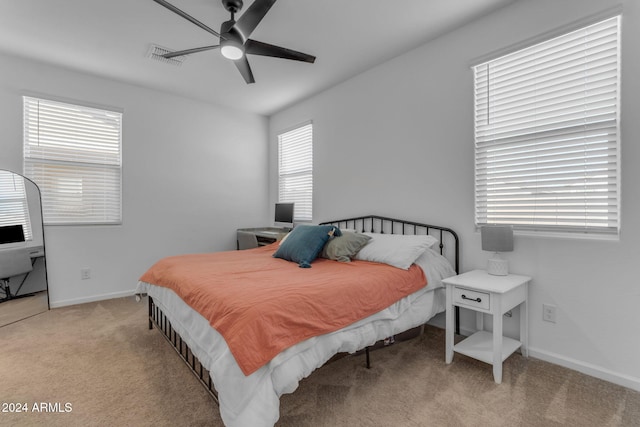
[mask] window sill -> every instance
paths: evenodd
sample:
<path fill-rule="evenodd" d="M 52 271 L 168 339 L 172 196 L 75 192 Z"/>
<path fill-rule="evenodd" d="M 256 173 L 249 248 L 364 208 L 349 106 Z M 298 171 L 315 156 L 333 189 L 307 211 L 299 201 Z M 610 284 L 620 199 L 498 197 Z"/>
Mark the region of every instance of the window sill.
<path fill-rule="evenodd" d="M 514 228 L 514 235 L 517 236 L 550 239 L 579 240 L 601 241 L 618 242 L 620 241 L 620 235 L 589 233 L 582 233 L 542 231 L 518 230 Z M 476 233 L 480 234 L 480 230 L 476 225 Z"/>

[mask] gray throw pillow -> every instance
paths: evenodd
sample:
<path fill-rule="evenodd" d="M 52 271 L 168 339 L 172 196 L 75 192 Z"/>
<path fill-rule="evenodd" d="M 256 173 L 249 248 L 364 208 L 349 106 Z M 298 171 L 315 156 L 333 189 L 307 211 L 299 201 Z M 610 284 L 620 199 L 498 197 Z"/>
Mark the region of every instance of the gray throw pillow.
<path fill-rule="evenodd" d="M 363 234 L 348 232 L 344 232 L 341 236 L 330 239 L 325 245 L 321 253 L 320 257 L 343 262 L 350 262 L 352 257 L 363 247 L 367 244 L 371 237 Z"/>

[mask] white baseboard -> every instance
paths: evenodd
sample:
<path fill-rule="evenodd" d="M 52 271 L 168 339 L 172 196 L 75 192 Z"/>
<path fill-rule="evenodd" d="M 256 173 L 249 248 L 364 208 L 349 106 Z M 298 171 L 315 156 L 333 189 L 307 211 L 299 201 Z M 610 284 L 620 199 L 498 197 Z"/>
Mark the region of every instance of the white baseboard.
<path fill-rule="evenodd" d="M 571 369 L 612 383 L 638 391 L 640 391 L 640 378 L 614 372 L 604 368 L 581 361 L 550 352 L 530 347 L 529 348 L 529 356 Z"/>
<path fill-rule="evenodd" d="M 136 290 L 130 290 L 128 291 L 123 291 L 91 296 L 89 297 L 76 298 L 67 300 L 55 301 L 50 301 L 50 308 L 58 308 L 67 306 L 99 301 L 111 299 L 118 298 L 133 296 Z"/>
<path fill-rule="evenodd" d="M 529 356 L 571 369 L 593 377 L 607 381 L 633 390 L 640 391 L 640 378 L 618 373 L 595 365 L 536 348 L 529 347 Z M 441 316 L 430 319 L 429 324 L 445 330 L 444 318 Z M 463 327 L 466 325 L 461 325 L 461 335 L 468 336 L 476 331 Z"/>

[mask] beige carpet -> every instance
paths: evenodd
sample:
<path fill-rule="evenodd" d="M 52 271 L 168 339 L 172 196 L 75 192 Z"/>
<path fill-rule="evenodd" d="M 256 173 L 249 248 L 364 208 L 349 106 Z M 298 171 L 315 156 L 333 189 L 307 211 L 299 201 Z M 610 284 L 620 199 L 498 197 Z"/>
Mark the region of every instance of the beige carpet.
<path fill-rule="evenodd" d="M 348 357 L 322 367 L 302 382 L 296 393 L 282 397 L 280 426 L 611 426 L 640 426 L 640 393 L 537 360 L 514 355 L 505 362 L 503 384 L 494 384 L 490 366 L 457 354 L 449 367 L 444 362 L 444 332 L 435 328 L 427 328 L 425 335 L 372 353 L 373 369 L 366 370 L 363 357 Z M 132 299 L 118 299 L 58 309 L 0 328 L 0 403 L 27 403 L 28 413 L 5 413 L 0 406 L 0 426 L 222 426 L 216 406 L 157 330 L 147 330 L 146 302 L 137 303 Z M 56 413 L 33 412 L 33 406 L 42 402 Z M 71 412 L 64 412 L 67 402 L 71 405 Z"/>
<path fill-rule="evenodd" d="M 47 291 L 42 291 L 34 294 L 1 302 L 0 305 L 0 327 L 4 326 L 9 324 L 32 316 L 48 310 L 48 302 Z"/>

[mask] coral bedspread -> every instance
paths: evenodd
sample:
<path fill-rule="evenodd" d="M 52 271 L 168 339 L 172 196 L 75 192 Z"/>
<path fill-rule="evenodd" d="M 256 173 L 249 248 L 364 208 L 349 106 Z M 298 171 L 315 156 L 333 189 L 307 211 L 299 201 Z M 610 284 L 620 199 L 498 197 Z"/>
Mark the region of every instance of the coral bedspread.
<path fill-rule="evenodd" d="M 383 309 L 426 285 L 426 278 L 421 268 L 413 264 L 409 270 L 402 270 L 385 264 L 362 261 L 344 263 L 318 258 L 309 269 L 298 268 L 298 264 L 271 257 L 277 248 L 275 244 L 250 250 L 176 256 L 162 259 L 150 268 L 139 280 L 171 289 L 203 317 L 222 335 L 244 374 L 250 375 L 285 349 L 310 337 L 333 332 Z"/>

